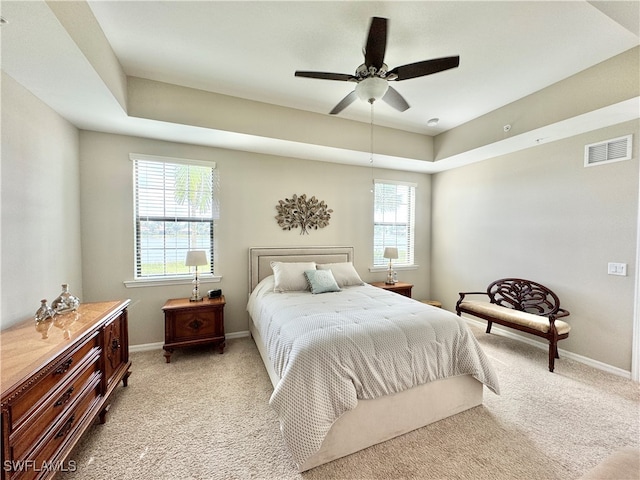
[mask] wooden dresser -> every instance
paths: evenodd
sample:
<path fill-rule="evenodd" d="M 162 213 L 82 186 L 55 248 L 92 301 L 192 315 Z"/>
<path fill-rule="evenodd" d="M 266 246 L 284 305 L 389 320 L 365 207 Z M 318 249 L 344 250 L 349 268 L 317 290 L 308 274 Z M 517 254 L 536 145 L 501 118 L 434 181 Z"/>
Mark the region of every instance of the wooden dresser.
<path fill-rule="evenodd" d="M 121 380 L 126 387 L 131 365 L 128 350 L 127 308 L 129 300 L 82 304 L 77 311 L 50 319 L 38 325 L 30 319 L 0 332 L 0 367 L 2 434 L 1 440 L 2 462 L 0 469 L 2 479 L 44 479 L 53 477 L 57 470 L 71 470 L 75 468 L 74 460 L 66 458 L 83 433 L 98 419 L 102 424 L 110 404 L 108 398 Z"/>

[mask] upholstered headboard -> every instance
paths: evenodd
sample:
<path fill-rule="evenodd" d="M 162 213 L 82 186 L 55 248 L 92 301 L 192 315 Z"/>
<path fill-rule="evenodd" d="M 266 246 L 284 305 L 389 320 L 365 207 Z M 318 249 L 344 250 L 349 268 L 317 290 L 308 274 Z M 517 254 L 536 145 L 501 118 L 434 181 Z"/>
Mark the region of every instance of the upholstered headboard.
<path fill-rule="evenodd" d="M 259 282 L 273 273 L 270 265 L 271 261 L 292 262 L 301 262 L 314 261 L 317 263 L 330 263 L 353 262 L 353 257 L 354 251 L 353 247 L 329 246 L 318 246 L 316 247 L 253 247 L 249 249 L 249 292 L 253 291 Z"/>

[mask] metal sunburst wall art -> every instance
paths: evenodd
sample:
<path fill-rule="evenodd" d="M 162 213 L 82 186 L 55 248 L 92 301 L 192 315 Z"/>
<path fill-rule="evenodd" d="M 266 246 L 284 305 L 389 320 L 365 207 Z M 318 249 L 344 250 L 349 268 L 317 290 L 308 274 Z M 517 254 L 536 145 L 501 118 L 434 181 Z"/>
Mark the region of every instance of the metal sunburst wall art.
<path fill-rule="evenodd" d="M 276 209 L 278 213 L 275 217 L 279 226 L 284 230 L 290 230 L 294 228 L 301 228 L 300 234 L 308 234 L 310 229 L 316 230 L 329 225 L 329 221 L 333 212 L 324 202 L 319 200 L 314 196 L 308 199 L 306 194 L 298 195 L 294 194 L 291 198 L 286 198 L 278 202 Z"/>

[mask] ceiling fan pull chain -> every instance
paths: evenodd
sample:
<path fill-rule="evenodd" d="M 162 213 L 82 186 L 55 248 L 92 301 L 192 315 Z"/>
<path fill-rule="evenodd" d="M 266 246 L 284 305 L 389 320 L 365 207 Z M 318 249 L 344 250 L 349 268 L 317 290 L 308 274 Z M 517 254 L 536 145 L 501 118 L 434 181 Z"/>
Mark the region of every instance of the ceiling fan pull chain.
<path fill-rule="evenodd" d="M 374 102 L 370 102 L 371 117 L 370 124 L 370 163 L 373 168 L 373 156 L 374 152 L 373 148 L 374 148 L 373 142 L 374 138 L 373 132 L 374 126 Z"/>
<path fill-rule="evenodd" d="M 373 148 L 374 148 L 373 142 L 374 136 L 373 138 L 374 120 L 374 102 L 370 102 L 371 115 L 370 126 L 370 158 L 371 180 L 371 193 L 374 193 L 375 189 L 374 170 L 373 158 L 374 152 Z"/>

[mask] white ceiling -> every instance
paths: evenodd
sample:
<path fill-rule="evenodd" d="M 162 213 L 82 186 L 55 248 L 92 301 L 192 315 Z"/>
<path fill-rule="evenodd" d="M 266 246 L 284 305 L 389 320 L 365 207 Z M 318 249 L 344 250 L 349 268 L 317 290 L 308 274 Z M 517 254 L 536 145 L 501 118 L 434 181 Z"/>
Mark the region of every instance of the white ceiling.
<path fill-rule="evenodd" d="M 539 90 L 638 45 L 640 26 L 639 2 L 531 1 L 411 1 L 407 2 L 317 1 L 310 2 L 288 1 L 114 1 L 92 0 L 88 3 L 127 76 L 140 77 L 313 112 L 325 114 L 355 86 L 351 83 L 293 77 L 295 70 L 313 70 L 352 74 L 363 60 L 362 51 L 372 15 L 390 19 L 385 61 L 390 67 L 443 56 L 460 55 L 460 68 L 392 84 L 412 106 L 401 114 L 380 101 L 375 104 L 375 124 L 430 135 L 437 135 Z M 136 133 L 137 122 L 99 98 L 106 90 L 92 87 L 97 77 L 71 80 L 69 76 L 77 51 L 50 18 L 43 18 L 41 7 L 23 5 L 31 2 L 2 1 L 2 14 L 10 23 L 2 27 L 2 69 L 81 128 Z M 370 123 L 370 105 L 357 101 L 342 112 L 339 117 Z M 83 102 L 62 93 L 64 82 L 78 82 L 75 92 L 82 91 Z M 29 61 L 30 56 L 48 58 L 47 76 Z M 441 119 L 437 127 L 427 127 L 426 121 L 434 116 Z M 23 29 L 20 35 L 10 33 L 12 29 Z"/>
<path fill-rule="evenodd" d="M 390 19 L 385 60 L 389 67 L 445 56 L 460 55 L 462 61 L 457 69 L 392 84 L 412 106 L 402 114 L 381 102 L 375 106 L 376 124 L 432 135 L 459 125 L 565 78 L 633 47 L 638 42 L 637 21 L 634 34 L 586 1 L 553 2 L 462 2 L 458 1 L 362 2 L 243 2 L 116 2 L 91 0 L 89 4 L 127 74 L 325 114 L 355 87 L 352 83 L 299 78 L 294 77 L 294 70 L 311 70 L 352 74 L 363 61 L 362 51 L 372 15 Z M 339 114 L 344 118 L 369 122 L 370 106 L 360 101 Z M 441 118 L 437 128 L 427 128 L 426 121 L 433 117 Z M 621 2 L 609 2 L 620 3 L 616 12 L 630 7 Z"/>

